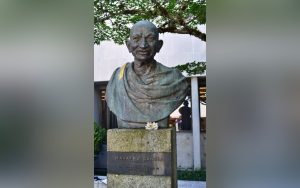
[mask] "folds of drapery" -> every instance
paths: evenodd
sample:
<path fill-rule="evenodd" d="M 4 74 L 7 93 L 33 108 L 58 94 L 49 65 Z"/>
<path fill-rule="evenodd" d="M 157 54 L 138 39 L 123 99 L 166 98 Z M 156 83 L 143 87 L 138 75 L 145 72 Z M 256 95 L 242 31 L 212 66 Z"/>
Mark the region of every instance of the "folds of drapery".
<path fill-rule="evenodd" d="M 186 97 L 188 89 L 188 84 L 185 77 L 176 69 L 167 67 L 157 62 L 155 62 L 153 69 L 143 76 L 137 75 L 133 69 L 133 63 L 128 63 L 124 66 L 115 70 L 108 84 L 106 91 L 106 97 L 107 103 L 110 109 L 119 119 L 130 122 L 155 122 L 167 118 L 175 109 L 179 107 Z"/>

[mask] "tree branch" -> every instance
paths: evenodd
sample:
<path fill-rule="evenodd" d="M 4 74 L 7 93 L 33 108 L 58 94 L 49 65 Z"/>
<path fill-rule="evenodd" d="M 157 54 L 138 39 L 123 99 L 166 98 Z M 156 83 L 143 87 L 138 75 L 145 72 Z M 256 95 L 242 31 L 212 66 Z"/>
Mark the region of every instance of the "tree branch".
<path fill-rule="evenodd" d="M 162 33 L 168 32 L 182 34 L 189 34 L 194 36 L 204 41 L 206 41 L 206 34 L 196 29 L 195 29 L 188 27 L 184 20 L 178 16 L 176 17 L 171 16 L 165 8 L 155 0 L 151 0 L 162 14 L 163 15 L 172 21 L 181 26 L 183 26 L 184 29 L 176 29 L 174 26 L 173 28 L 170 24 L 169 28 L 159 28 L 159 32 Z"/>
<path fill-rule="evenodd" d="M 185 16 L 180 12 L 170 12 L 165 8 L 163 4 L 156 0 L 151 0 L 150 3 L 156 9 L 152 10 L 138 9 L 136 7 L 133 9 L 127 7 L 123 4 L 121 4 L 116 7 L 110 8 L 112 7 L 105 7 L 97 4 L 95 10 L 94 23 L 95 27 L 101 27 L 106 25 L 106 21 L 111 19 L 122 15 L 126 15 L 126 19 L 130 19 L 138 16 L 142 19 L 150 19 L 155 18 L 159 16 L 162 17 L 158 21 L 159 24 L 158 29 L 159 33 L 164 33 L 168 32 L 171 33 L 184 34 L 188 34 L 196 37 L 203 41 L 206 41 L 206 34 L 198 30 L 195 26 L 194 21 L 198 24 L 198 17 L 192 16 L 194 15 L 189 16 Z M 117 23 L 107 27 L 109 29 L 119 29 L 119 25 Z M 187 4 L 183 4 L 180 8 L 182 12 L 187 8 Z"/>
<path fill-rule="evenodd" d="M 199 31 L 195 29 L 188 28 L 180 29 L 173 28 L 167 27 L 169 28 L 158 28 L 160 34 L 161 33 L 168 33 L 166 32 L 172 33 L 183 34 L 187 34 L 192 35 L 204 41 L 206 41 L 206 34 Z"/>

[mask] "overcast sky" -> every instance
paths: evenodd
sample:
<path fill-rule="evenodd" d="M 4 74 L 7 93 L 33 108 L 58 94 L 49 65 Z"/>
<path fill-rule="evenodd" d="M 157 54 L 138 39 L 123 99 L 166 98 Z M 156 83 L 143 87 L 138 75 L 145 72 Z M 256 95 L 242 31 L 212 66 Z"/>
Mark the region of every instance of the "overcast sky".
<path fill-rule="evenodd" d="M 164 44 L 160 52 L 161 53 L 156 54 L 155 59 L 159 62 L 165 65 L 170 67 L 189 62 L 195 61 L 206 61 L 206 43 L 195 37 L 189 35 L 175 34 L 165 33 L 167 34 L 160 34 L 160 39 L 164 40 Z M 94 45 L 94 81 L 107 81 L 110 79 L 111 75 L 116 68 L 121 66 L 127 62 L 133 62 L 133 57 L 128 51 L 126 45 L 118 45 L 112 42 L 106 41 L 101 43 L 101 45 Z M 206 32 L 206 26 L 200 26 L 200 31 Z"/>

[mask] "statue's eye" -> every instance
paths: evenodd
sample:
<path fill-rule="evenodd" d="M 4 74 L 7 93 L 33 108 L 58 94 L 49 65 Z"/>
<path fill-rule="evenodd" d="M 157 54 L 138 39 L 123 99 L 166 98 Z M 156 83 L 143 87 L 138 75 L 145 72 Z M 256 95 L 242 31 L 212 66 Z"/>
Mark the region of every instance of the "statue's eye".
<path fill-rule="evenodd" d="M 147 37 L 147 40 L 150 42 L 154 41 L 156 39 L 152 36 L 148 36 L 150 37 Z"/>
<path fill-rule="evenodd" d="M 136 36 L 137 37 L 133 37 L 132 39 L 134 42 L 138 42 L 140 39 L 140 37 Z"/>

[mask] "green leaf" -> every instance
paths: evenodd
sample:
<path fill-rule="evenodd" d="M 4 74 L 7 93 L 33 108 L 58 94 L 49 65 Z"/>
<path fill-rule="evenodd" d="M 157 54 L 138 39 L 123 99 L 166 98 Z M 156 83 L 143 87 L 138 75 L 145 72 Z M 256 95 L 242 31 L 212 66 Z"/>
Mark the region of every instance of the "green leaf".
<path fill-rule="evenodd" d="M 177 0 L 170 0 L 168 6 L 167 5 L 167 10 L 172 11 L 174 8 L 177 2 Z"/>
<path fill-rule="evenodd" d="M 206 71 L 206 62 L 199 62 L 193 61 L 195 62 L 185 63 L 187 64 L 178 65 L 174 68 L 176 68 L 180 71 L 182 72 L 186 72 L 188 75 L 189 76 L 193 75 L 202 74 Z"/>
<path fill-rule="evenodd" d="M 194 34 L 201 32 L 197 29 L 197 25 L 206 23 L 206 1 L 204 0 L 193 1 L 187 0 L 171 0 L 167 1 L 163 0 L 125 0 L 116 1 L 104 0 L 94 0 L 94 43 L 99 45 L 101 41 L 111 40 L 118 44 L 124 44 L 129 35 L 129 27 L 133 24 L 140 20 L 148 20 L 153 22 L 157 25 L 160 32 L 165 32 L 186 34 L 190 34 L 190 30 L 196 31 L 192 35 L 200 39 L 205 40 L 201 35 Z M 184 25 L 181 24 L 188 21 L 188 24 Z M 185 27 L 189 28 L 184 30 Z"/>

